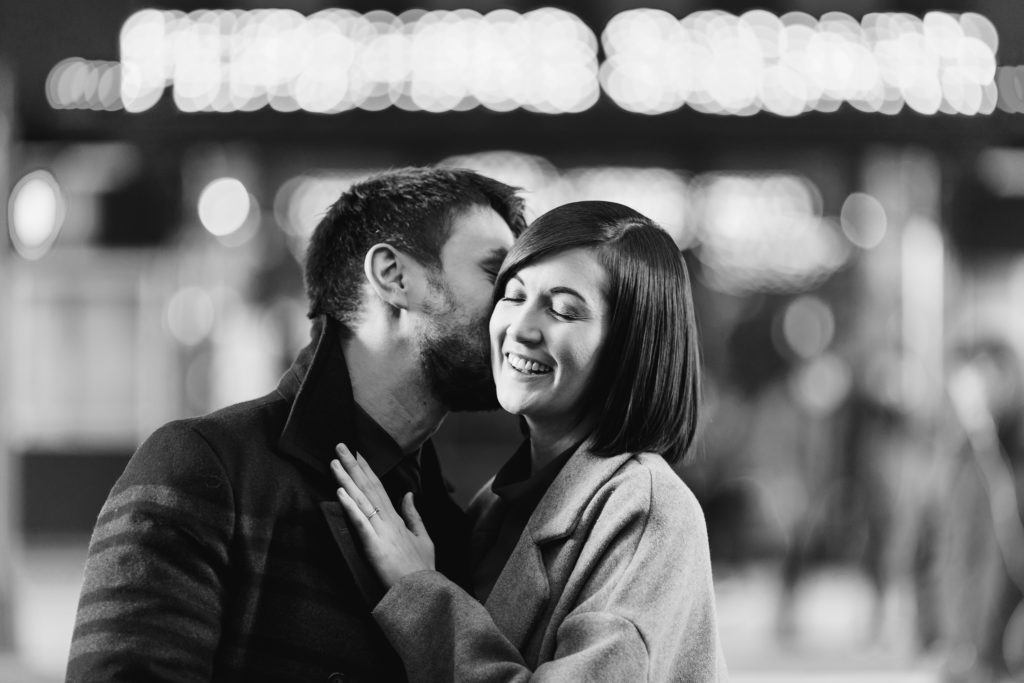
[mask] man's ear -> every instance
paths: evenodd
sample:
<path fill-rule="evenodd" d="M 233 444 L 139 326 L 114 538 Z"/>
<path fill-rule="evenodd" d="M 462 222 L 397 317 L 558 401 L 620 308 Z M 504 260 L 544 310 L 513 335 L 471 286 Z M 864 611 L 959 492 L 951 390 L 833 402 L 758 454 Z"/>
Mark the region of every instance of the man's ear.
<path fill-rule="evenodd" d="M 408 283 L 408 275 L 404 256 L 390 244 L 380 243 L 373 246 L 368 250 L 364 259 L 364 274 L 373 291 L 385 302 L 397 308 L 404 309 L 408 308 L 409 298 Z"/>

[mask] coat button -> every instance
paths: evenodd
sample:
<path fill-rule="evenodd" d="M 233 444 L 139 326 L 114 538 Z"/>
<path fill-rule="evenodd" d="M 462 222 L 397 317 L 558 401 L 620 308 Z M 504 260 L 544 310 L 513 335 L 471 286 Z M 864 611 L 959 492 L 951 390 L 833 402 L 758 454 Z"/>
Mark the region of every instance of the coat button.
<path fill-rule="evenodd" d="M 327 679 L 327 683 L 345 683 L 346 677 L 343 673 L 335 672 L 331 673 Z"/>

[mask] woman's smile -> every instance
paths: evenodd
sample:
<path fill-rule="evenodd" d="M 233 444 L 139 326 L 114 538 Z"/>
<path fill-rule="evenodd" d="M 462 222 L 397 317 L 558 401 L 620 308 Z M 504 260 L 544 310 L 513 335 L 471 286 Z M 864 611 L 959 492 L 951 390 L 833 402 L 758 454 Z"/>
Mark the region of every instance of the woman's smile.
<path fill-rule="evenodd" d="M 521 374 L 529 376 L 545 375 L 549 374 L 554 370 L 550 366 L 522 355 L 512 352 L 505 352 L 505 356 L 507 363 L 512 369 Z"/>

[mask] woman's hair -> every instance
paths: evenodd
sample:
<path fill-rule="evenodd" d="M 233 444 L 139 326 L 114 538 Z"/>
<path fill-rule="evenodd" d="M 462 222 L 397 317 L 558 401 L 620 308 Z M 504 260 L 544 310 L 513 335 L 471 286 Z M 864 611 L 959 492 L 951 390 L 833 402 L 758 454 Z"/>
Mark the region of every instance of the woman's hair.
<path fill-rule="evenodd" d="M 521 235 L 505 260 L 495 284 L 495 303 L 500 297 L 510 277 L 528 265 L 567 250 L 579 248 L 591 249 L 607 275 L 607 299 L 610 315 L 608 331 L 580 412 L 583 416 L 596 418 L 596 428 L 591 439 L 592 451 L 603 456 L 626 452 L 658 452 L 671 464 L 682 460 L 696 437 L 701 378 L 701 360 L 689 278 L 683 258 L 670 236 L 652 220 L 621 204 L 604 201 L 580 201 L 558 207 L 537 218 Z"/>

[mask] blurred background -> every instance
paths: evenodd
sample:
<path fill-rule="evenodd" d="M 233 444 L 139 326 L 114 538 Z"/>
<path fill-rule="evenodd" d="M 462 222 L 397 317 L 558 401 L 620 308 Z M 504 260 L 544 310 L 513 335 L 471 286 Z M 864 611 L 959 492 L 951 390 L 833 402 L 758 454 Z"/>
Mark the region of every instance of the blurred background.
<path fill-rule="evenodd" d="M 1024 346 L 1024 8 L 1014 0 L 721 0 L 603 0 L 569 3 L 354 0 L 339 8 L 324 0 L 204 2 L 1 0 L 0 5 L 0 369 L 0 680 L 13 683 L 62 680 L 89 534 L 103 500 L 138 443 L 161 423 L 267 393 L 308 337 L 300 265 L 306 239 L 324 209 L 351 183 L 375 171 L 416 163 L 470 167 L 525 189 L 530 218 L 568 200 L 610 198 L 649 214 L 670 231 L 692 268 L 707 369 L 707 417 L 699 452 L 680 470 L 706 510 L 715 569 L 722 639 L 735 681 L 1024 681 L 1024 572 L 1022 386 L 1018 357 Z M 449 476 L 464 502 L 515 447 L 515 421 L 495 415 L 452 415 L 436 438 Z"/>

